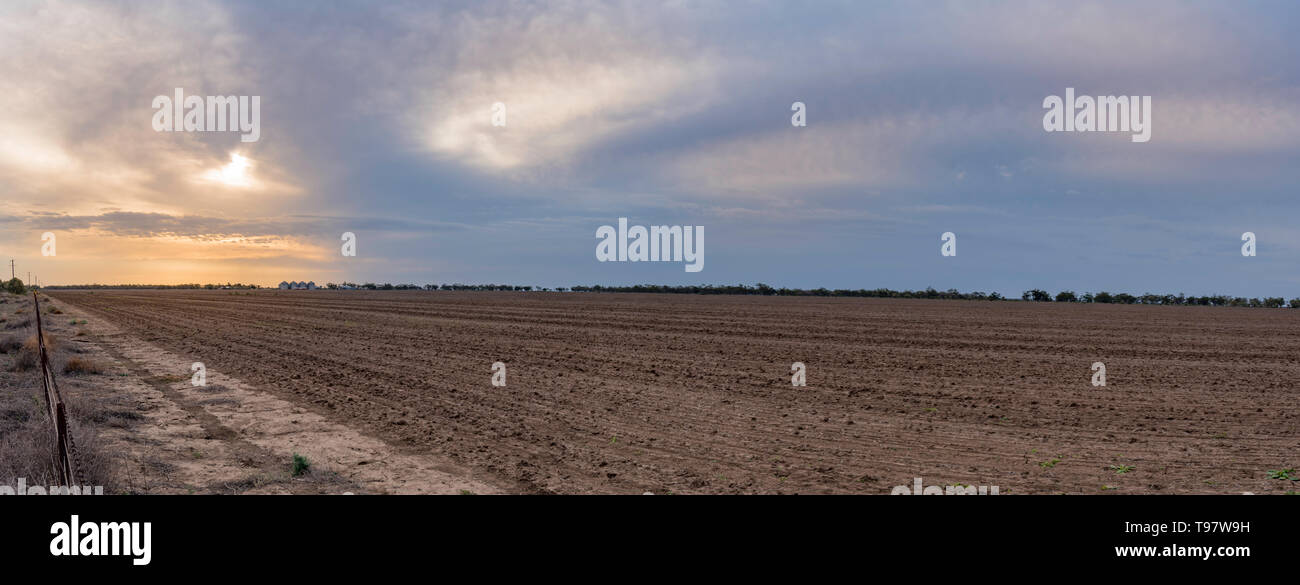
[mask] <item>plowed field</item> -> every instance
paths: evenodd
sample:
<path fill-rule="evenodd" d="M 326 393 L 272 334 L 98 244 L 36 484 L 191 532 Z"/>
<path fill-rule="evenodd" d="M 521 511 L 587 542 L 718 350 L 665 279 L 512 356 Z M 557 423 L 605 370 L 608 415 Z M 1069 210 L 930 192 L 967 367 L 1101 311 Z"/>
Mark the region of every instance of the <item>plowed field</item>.
<path fill-rule="evenodd" d="M 1094 305 L 1046 303 L 614 294 L 312 291 L 97 291 L 51 291 L 51 296 L 89 310 L 144 340 L 206 364 L 403 449 L 436 452 L 496 479 L 506 491 L 577 493 L 887 493 L 920 477 L 926 485 L 999 486 L 1001 493 L 1279 493 L 1300 488 L 1300 484 L 1269 478 L 1266 471 L 1300 466 L 1300 310 Z M 791 363 L 807 364 L 807 387 L 791 386 Z M 499 360 L 507 366 L 507 386 L 493 387 L 491 365 Z M 1106 365 L 1106 386 L 1091 385 L 1093 362 Z"/>

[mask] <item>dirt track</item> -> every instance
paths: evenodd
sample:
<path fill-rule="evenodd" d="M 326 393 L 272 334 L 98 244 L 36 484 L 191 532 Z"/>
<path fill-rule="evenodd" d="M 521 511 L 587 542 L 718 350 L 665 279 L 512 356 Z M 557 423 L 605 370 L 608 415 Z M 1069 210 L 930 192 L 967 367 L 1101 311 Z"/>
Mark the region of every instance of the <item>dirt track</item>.
<path fill-rule="evenodd" d="M 144 340 L 226 372 L 356 429 L 412 451 L 434 451 L 493 478 L 507 491 L 581 493 L 886 493 L 921 476 L 925 485 L 997 485 L 1003 493 L 1276 493 L 1300 489 L 1300 483 L 1269 479 L 1266 470 L 1300 467 L 1300 310 L 1040 304 L 1036 303 L 608 294 L 315 291 L 100 291 L 51 291 L 51 296 L 87 309 Z M 1090 365 L 1099 360 L 1107 366 L 1107 386 L 1092 387 Z M 807 387 L 791 387 L 790 365 L 807 363 Z M 494 361 L 507 363 L 507 387 L 490 385 Z M 1118 475 L 1111 465 L 1134 466 Z"/>

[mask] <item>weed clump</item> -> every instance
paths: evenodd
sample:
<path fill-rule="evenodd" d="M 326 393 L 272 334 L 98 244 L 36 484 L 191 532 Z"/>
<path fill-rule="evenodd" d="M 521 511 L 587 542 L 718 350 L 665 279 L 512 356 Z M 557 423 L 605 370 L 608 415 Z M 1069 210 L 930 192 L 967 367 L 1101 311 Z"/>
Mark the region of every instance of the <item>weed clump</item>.
<path fill-rule="evenodd" d="M 293 456 L 291 472 L 292 476 L 297 477 L 302 475 L 310 470 L 310 463 L 307 458 L 295 452 Z"/>
<path fill-rule="evenodd" d="M 67 360 L 63 369 L 63 373 L 74 374 L 99 374 L 103 373 L 103 367 L 97 362 L 90 359 L 78 357 L 72 357 Z"/>

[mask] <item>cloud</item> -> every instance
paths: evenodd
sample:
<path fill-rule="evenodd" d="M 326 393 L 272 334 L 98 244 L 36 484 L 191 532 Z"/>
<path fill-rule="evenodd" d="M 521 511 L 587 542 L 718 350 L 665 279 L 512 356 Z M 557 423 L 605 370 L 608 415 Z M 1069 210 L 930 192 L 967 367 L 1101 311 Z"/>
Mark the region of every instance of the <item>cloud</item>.
<path fill-rule="evenodd" d="M 345 231 L 373 230 L 393 233 L 460 230 L 467 226 L 443 222 L 385 218 L 305 216 L 290 216 L 271 218 L 228 218 L 201 216 L 187 216 L 139 212 L 115 211 L 92 215 L 75 215 L 41 212 L 34 212 L 25 217 L 7 217 L 8 221 L 21 221 L 33 230 L 90 230 L 108 236 L 138 238 L 184 238 L 199 241 L 219 241 L 235 238 L 249 238 L 271 242 L 275 239 L 336 236 Z"/>
<path fill-rule="evenodd" d="M 249 195 L 299 194 L 298 182 L 277 163 L 274 146 L 240 144 L 236 134 L 154 132 L 152 98 L 181 87 L 191 94 L 257 94 L 258 76 L 244 53 L 247 42 L 227 7 L 210 1 L 134 8 L 120 4 L 64 2 L 16 3 L 0 6 L 0 49 L 6 56 L 0 68 L 0 177 L 11 189 L 10 198 L 47 205 L 69 212 L 87 212 L 104 203 L 147 210 L 184 210 L 206 196 L 229 199 L 232 194 L 197 179 L 229 163 L 232 152 L 239 151 L 259 163 L 258 179 Z M 237 199 L 248 206 L 261 207 L 267 199 Z"/>
<path fill-rule="evenodd" d="M 436 155 L 490 172 L 548 165 L 563 166 L 612 135 L 640 131 L 699 111 L 717 99 L 711 82 L 719 65 L 698 43 L 684 43 L 663 29 L 662 16 L 648 11 L 629 12 L 628 7 L 601 3 L 563 3 L 547 7 L 519 5 L 503 11 L 462 12 L 442 19 L 414 19 L 410 33 L 455 40 L 455 44 L 440 44 L 438 53 L 430 55 L 425 47 L 403 46 L 411 52 L 389 57 L 413 67 L 401 71 L 405 91 L 400 98 L 423 106 L 412 109 L 405 120 L 412 141 Z M 504 127 L 492 125 L 493 105 L 504 103 Z"/>
<path fill-rule="evenodd" d="M 307 7 L 246 1 L 202 1 L 147 6 L 65 1 L 0 3 L 0 225 L 21 259 L 42 229 L 60 232 L 60 261 L 26 259 L 74 280 L 186 278 L 327 280 L 325 275 L 279 273 L 294 269 L 378 280 L 543 278 L 600 281 L 614 268 L 588 263 L 591 226 L 629 215 L 651 222 L 709 225 L 713 258 L 705 277 L 734 279 L 763 274 L 779 233 L 786 264 L 798 265 L 796 285 L 917 286 L 910 280 L 974 277 L 982 288 L 997 277 L 1030 280 L 1029 270 L 1073 277 L 1059 262 L 975 264 L 981 236 L 998 240 L 1005 251 L 1034 250 L 1036 239 L 1069 233 L 1077 215 L 1101 223 L 1121 213 L 1164 217 L 1208 240 L 1261 222 L 1249 209 L 1224 214 L 1225 197 L 1255 202 L 1271 216 L 1294 216 L 1294 163 L 1300 149 L 1300 45 L 1288 31 L 1296 9 L 1286 4 L 1202 5 L 1193 10 L 1180 2 L 1085 2 L 669 3 L 652 6 L 633 1 L 331 3 Z M 1083 95 L 1152 95 L 1155 110 L 1152 142 L 1135 145 L 1123 134 L 1043 133 L 1041 100 L 1068 87 Z M 152 98 L 180 86 L 189 94 L 262 95 L 262 140 L 242 145 L 235 133 L 157 133 L 150 126 Z M 1116 223 L 1114 243 L 1098 238 L 1060 248 L 1131 262 L 1107 267 L 1117 280 L 1151 277 L 1127 252 L 1126 223 Z M 962 233 L 965 272 L 924 273 L 935 233 Z M 343 230 L 364 236 L 356 263 L 338 263 L 336 241 Z M 793 101 L 808 104 L 808 127 L 789 126 Z M 1276 229 L 1255 229 L 1271 235 L 1261 250 L 1289 251 Z M 846 261 L 882 282 L 847 282 Z M 506 127 L 490 125 L 494 102 L 506 104 Z M 913 229 L 925 256 L 906 257 Z"/>

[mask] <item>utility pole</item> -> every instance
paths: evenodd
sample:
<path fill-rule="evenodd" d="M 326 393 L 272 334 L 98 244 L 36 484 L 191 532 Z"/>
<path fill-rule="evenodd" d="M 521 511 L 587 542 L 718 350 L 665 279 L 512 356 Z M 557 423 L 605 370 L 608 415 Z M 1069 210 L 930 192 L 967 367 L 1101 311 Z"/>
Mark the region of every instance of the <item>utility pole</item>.
<path fill-rule="evenodd" d="M 11 279 L 16 277 L 15 273 L 14 272 L 14 261 L 15 260 L 11 259 Z"/>

